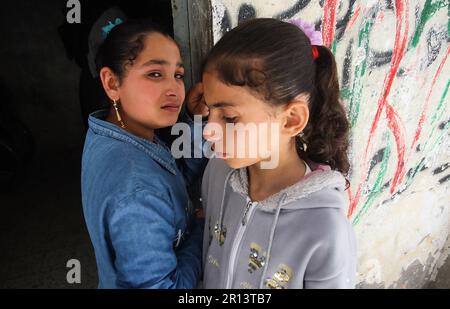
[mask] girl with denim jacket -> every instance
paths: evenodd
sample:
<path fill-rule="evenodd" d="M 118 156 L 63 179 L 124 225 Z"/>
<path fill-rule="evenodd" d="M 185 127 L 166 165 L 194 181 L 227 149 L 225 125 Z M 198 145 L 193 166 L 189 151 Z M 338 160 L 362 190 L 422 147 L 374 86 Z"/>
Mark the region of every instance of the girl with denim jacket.
<path fill-rule="evenodd" d="M 202 226 L 200 220 L 195 220 L 194 209 L 187 191 L 187 185 L 201 175 L 206 163 L 203 158 L 195 159 L 175 160 L 170 150 L 155 133 L 155 130 L 173 125 L 177 122 L 185 96 L 183 79 L 184 71 L 178 46 L 162 28 L 148 21 L 128 21 L 105 30 L 107 36 L 98 53 L 97 60 L 100 78 L 105 92 L 111 103 L 109 110 L 98 111 L 90 115 L 88 131 L 83 152 L 81 185 L 84 216 L 95 252 L 100 288 L 193 288 L 197 286 L 201 271 Z M 197 86 L 191 93 L 187 109 L 192 113 L 202 114 L 201 88 Z M 194 124 L 184 112 L 180 115 L 192 128 Z M 201 137 L 194 147 L 201 147 Z"/>

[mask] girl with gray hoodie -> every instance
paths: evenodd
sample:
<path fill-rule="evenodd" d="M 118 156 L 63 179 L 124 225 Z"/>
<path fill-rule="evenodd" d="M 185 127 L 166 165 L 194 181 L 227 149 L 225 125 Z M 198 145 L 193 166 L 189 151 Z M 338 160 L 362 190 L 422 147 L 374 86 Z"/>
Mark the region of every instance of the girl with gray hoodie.
<path fill-rule="evenodd" d="M 345 214 L 346 206 L 345 191 L 349 184 L 345 177 L 350 169 L 347 155 L 349 123 L 339 97 L 339 88 L 335 60 L 331 51 L 322 45 L 314 27 L 302 21 L 283 22 L 275 19 L 262 18 L 248 21 L 231 30 L 213 47 L 204 64 L 203 77 L 204 99 L 209 109 L 209 118 L 204 134 L 218 158 L 211 159 L 204 174 L 202 192 L 205 220 L 203 255 L 204 273 L 203 284 L 204 288 L 354 288 L 356 274 L 356 248 L 354 232 Z M 265 151 L 249 154 L 255 147 L 259 149 L 266 145 Z M 255 131 L 248 129 L 252 123 Z"/>

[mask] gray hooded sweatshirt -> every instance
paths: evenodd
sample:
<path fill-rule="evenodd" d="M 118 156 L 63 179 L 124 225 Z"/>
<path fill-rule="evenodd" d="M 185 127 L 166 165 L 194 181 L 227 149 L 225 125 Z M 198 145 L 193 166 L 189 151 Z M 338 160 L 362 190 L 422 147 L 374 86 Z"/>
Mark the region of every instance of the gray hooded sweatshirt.
<path fill-rule="evenodd" d="M 247 168 L 231 169 L 222 159 L 211 159 L 205 171 L 202 186 L 202 198 L 205 215 L 205 227 L 203 249 L 204 275 L 203 288 L 272 288 L 276 289 L 293 288 L 354 288 L 356 273 L 356 243 L 353 229 L 345 214 L 346 203 L 344 198 L 345 178 L 337 171 L 331 170 L 329 166 L 307 161 L 311 171 L 297 183 L 259 202 L 254 202 L 249 198 Z"/>

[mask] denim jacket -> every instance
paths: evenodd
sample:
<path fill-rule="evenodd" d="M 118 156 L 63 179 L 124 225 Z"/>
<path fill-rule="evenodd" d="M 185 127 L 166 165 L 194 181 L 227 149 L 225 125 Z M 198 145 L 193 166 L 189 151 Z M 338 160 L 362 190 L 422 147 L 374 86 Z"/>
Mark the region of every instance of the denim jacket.
<path fill-rule="evenodd" d="M 86 222 L 95 253 L 99 278 L 99 288 L 195 288 L 201 275 L 202 222 L 193 219 L 194 210 L 187 191 L 188 182 L 199 177 L 207 163 L 205 159 L 191 159 L 175 160 L 167 146 L 156 136 L 154 143 L 133 135 L 115 125 L 104 120 L 108 112 L 103 110 L 91 114 L 89 118 L 89 127 L 83 151 L 81 183 L 83 209 Z M 189 126 L 193 127 L 194 123 L 190 119 Z"/>

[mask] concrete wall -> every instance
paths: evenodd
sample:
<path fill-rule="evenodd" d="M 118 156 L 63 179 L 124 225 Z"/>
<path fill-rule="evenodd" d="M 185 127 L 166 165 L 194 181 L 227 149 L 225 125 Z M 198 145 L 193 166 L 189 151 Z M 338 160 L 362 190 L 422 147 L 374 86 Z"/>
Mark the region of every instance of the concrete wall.
<path fill-rule="evenodd" d="M 450 67 L 447 59 L 449 52 L 448 35 L 450 30 L 448 15 L 449 1 L 441 0 L 430 1 L 406 0 L 379 1 L 329 0 L 313 1 L 277 0 L 212 0 L 214 41 L 218 40 L 222 34 L 248 18 L 259 17 L 272 17 L 285 20 L 300 17 L 316 24 L 317 29 L 321 29 L 325 44 L 333 50 L 337 59 L 343 98 L 352 125 L 351 144 L 351 188 L 348 192 L 349 202 L 348 215 L 356 230 L 358 245 L 358 286 L 362 288 L 373 287 L 420 287 L 436 276 L 436 270 L 448 256 L 450 213 L 450 141 L 449 137 L 450 113 L 448 103 L 449 71 Z"/>

